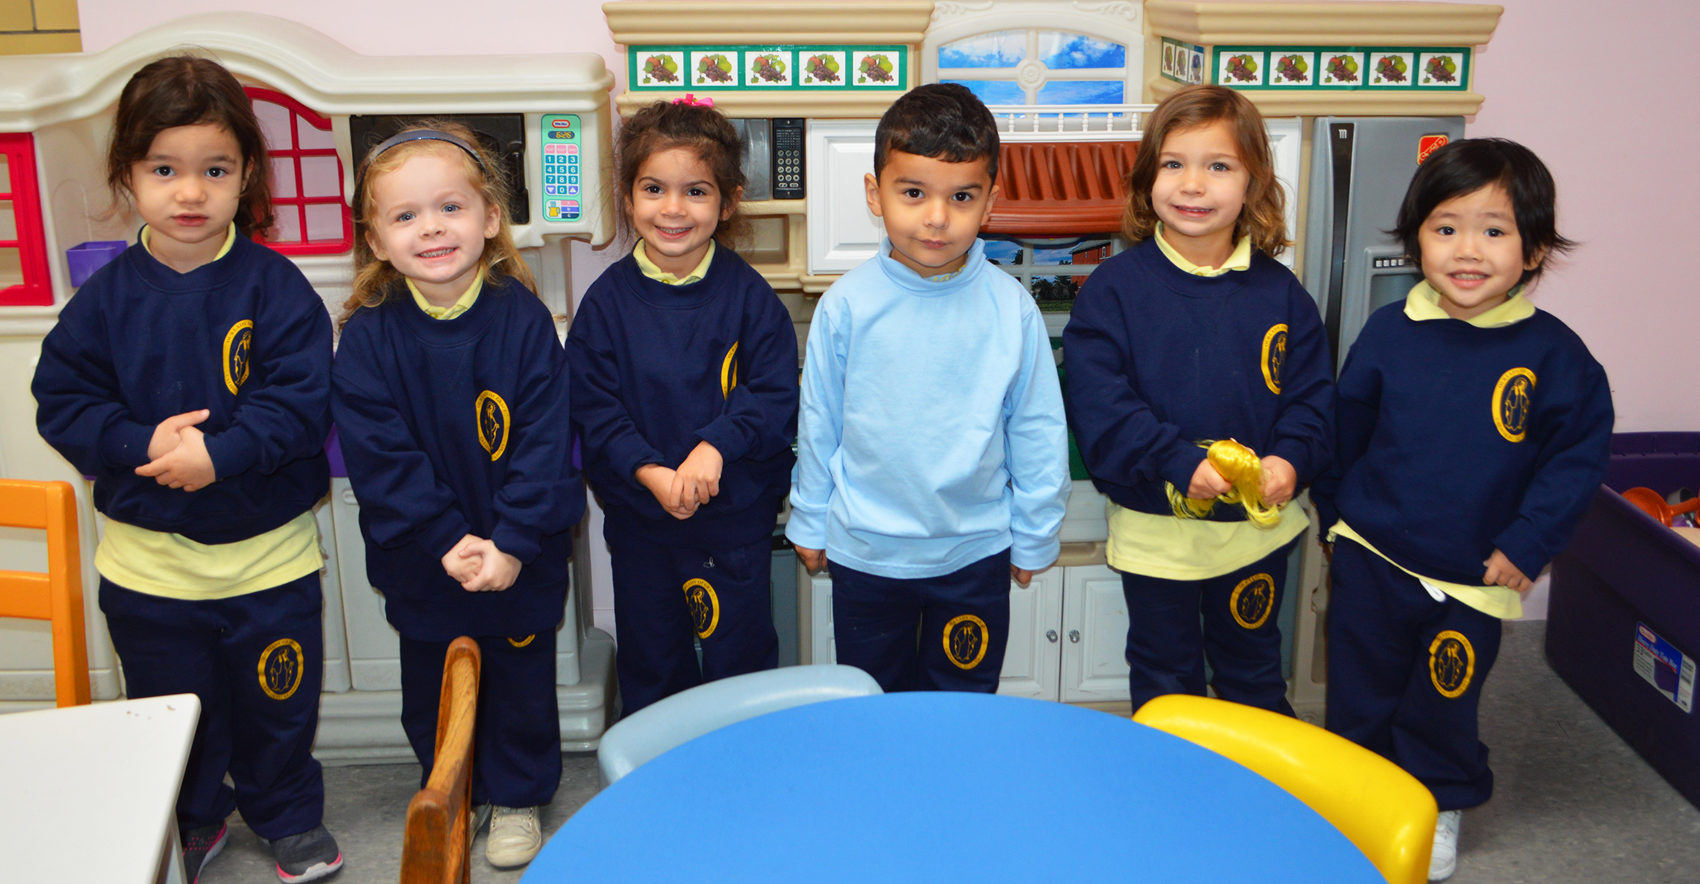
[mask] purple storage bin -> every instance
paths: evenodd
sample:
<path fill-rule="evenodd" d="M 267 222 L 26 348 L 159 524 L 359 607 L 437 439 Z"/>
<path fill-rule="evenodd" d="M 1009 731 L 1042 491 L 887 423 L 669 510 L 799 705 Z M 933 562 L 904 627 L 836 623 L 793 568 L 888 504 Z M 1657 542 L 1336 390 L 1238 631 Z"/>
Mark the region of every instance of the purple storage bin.
<path fill-rule="evenodd" d="M 80 287 L 101 267 L 118 257 L 128 245 L 124 240 L 116 241 L 94 241 L 81 243 L 68 249 L 66 253 L 72 287 Z"/>
<path fill-rule="evenodd" d="M 1700 547 L 1625 500 L 1620 491 L 1644 485 L 1663 495 L 1700 486 L 1700 433 L 1638 433 L 1615 435 L 1606 483 L 1600 487 L 1571 544 L 1553 563 L 1546 635 L 1546 656 L 1553 669 L 1632 747 L 1693 804 L 1700 807 L 1700 719 L 1695 712 L 1694 686 L 1700 655 Z"/>

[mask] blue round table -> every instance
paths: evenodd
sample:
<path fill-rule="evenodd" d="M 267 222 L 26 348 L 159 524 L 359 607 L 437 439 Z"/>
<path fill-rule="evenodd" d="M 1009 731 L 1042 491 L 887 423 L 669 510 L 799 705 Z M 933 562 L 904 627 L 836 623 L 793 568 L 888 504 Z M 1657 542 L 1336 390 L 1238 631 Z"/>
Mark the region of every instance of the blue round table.
<path fill-rule="evenodd" d="M 1379 882 L 1383 880 L 1363 854 L 1318 814 L 1277 786 L 1234 762 L 1176 737 L 1106 713 L 1049 702 L 979 694 L 906 693 L 830 701 L 776 712 L 713 731 L 659 756 L 596 795 L 552 837 L 524 875 L 524 882 L 747 881 L 943 882 L 1140 881 Z"/>

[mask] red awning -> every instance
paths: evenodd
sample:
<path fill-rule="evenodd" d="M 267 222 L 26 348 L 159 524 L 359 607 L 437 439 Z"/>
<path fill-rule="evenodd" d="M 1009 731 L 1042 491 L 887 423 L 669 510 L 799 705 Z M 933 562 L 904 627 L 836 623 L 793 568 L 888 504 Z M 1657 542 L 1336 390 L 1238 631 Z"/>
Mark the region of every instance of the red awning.
<path fill-rule="evenodd" d="M 1041 236 L 1104 234 L 1119 231 L 1125 206 L 1125 179 L 1139 145 L 1135 141 L 1109 142 L 1027 142 L 1005 143 L 1001 146 L 998 177 L 1000 192 L 991 216 L 981 231 L 995 234 Z"/>

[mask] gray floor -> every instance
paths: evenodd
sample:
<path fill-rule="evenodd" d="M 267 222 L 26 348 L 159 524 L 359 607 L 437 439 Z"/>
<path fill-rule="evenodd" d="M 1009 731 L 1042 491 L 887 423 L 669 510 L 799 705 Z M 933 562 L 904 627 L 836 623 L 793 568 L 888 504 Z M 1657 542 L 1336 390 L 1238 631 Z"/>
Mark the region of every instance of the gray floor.
<path fill-rule="evenodd" d="M 1532 882 L 1685 882 L 1700 879 L 1700 813 L 1661 778 L 1550 671 L 1542 654 L 1544 622 L 1508 623 L 1501 654 L 1485 688 L 1482 723 L 1498 780 L 1493 801 L 1464 815 L 1457 884 Z M 347 864 L 333 880 L 339 884 L 373 884 L 397 880 L 404 808 L 417 784 L 417 767 L 410 765 L 370 765 L 327 768 L 327 824 L 341 841 Z M 203 884 L 275 881 L 268 849 L 233 816 L 230 842 L 200 877 Z M 587 754 L 566 755 L 562 787 L 544 819 L 546 831 L 555 829 L 596 792 L 594 758 Z M 473 882 L 514 882 L 520 873 L 496 871 L 481 860 L 482 840 L 476 845 Z M 685 865 L 680 880 L 693 877 Z"/>

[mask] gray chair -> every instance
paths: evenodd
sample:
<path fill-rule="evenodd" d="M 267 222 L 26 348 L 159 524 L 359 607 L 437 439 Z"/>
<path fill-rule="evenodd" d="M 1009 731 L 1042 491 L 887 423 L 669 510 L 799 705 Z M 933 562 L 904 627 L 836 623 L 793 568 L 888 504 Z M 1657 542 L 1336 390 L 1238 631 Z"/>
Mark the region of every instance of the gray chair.
<path fill-rule="evenodd" d="M 879 684 L 863 670 L 845 665 L 823 664 L 786 667 L 716 680 L 665 698 L 620 720 L 603 734 L 597 754 L 601 780 L 607 786 L 665 751 L 711 731 L 770 712 L 833 699 L 882 694 Z"/>

